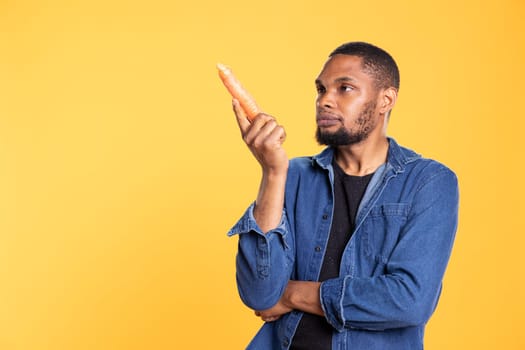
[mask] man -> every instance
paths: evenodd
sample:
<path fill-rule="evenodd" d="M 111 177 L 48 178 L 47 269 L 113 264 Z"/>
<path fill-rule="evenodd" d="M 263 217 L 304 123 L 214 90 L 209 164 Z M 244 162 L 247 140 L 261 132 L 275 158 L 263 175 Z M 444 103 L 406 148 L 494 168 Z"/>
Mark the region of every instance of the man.
<path fill-rule="evenodd" d="M 458 197 L 457 179 L 453 172 L 438 162 L 423 158 L 386 136 L 386 126 L 398 96 L 399 74 L 396 63 L 387 52 L 368 43 L 354 42 L 344 44 L 332 52 L 315 82 L 318 94 L 316 102 L 317 141 L 327 146 L 319 155 L 288 160 L 283 147 L 285 132 L 272 116 L 260 114 L 250 123 L 238 102 L 233 100 L 234 109 L 243 138 L 262 168 L 262 178 L 257 199 L 228 234 L 239 234 L 239 248 L 237 256 L 237 278 L 239 293 L 244 303 L 266 322 L 247 348 L 252 349 L 397 349 L 402 350 L 423 349 L 424 328 L 437 304 L 441 289 L 442 280 L 452 247 L 457 225 Z"/>

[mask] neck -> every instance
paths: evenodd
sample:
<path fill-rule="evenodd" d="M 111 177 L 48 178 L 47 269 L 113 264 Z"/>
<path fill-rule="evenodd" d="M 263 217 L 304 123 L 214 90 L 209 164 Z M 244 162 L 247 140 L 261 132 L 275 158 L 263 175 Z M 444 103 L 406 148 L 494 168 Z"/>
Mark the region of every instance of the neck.
<path fill-rule="evenodd" d="M 377 168 L 386 162 L 389 144 L 388 145 L 388 140 L 386 136 L 376 139 L 367 139 L 357 144 L 346 146 L 338 146 L 335 153 L 335 159 L 338 165 L 349 175 L 362 176 L 373 173 Z"/>

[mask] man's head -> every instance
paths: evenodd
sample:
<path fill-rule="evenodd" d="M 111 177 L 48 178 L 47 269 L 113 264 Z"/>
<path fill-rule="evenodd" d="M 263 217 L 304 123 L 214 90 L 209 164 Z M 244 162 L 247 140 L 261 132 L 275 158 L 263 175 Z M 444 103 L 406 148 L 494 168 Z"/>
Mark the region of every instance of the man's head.
<path fill-rule="evenodd" d="M 396 102 L 399 85 L 399 72 L 396 64 L 390 55 L 383 50 L 370 44 L 359 42 L 345 43 L 333 51 L 316 81 L 318 94 L 316 102 L 317 112 L 317 127 L 316 138 L 320 144 L 335 146 L 343 146 L 357 144 L 371 138 L 386 138 L 386 124 L 390 111 Z"/>
<path fill-rule="evenodd" d="M 392 56 L 382 49 L 369 43 L 361 42 L 350 42 L 342 45 L 335 49 L 328 57 L 332 57 L 337 54 L 356 56 L 362 58 L 363 70 L 374 78 L 378 88 L 386 88 L 393 87 L 399 91 L 400 83 L 400 77 L 398 67 Z"/>

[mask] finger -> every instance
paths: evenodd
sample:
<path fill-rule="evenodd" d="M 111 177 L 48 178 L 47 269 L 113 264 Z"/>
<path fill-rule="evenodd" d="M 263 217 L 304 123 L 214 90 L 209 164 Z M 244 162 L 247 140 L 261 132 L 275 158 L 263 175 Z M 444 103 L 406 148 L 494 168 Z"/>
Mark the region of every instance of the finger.
<path fill-rule="evenodd" d="M 250 124 L 248 128 L 243 132 L 243 137 L 245 142 L 249 145 L 255 144 L 256 140 L 261 141 L 270 133 L 272 128 L 276 125 L 274 122 L 274 118 L 268 115 L 260 113 L 256 116 Z M 268 122 L 271 125 L 267 125 Z"/>
<path fill-rule="evenodd" d="M 244 134 L 251 124 L 247 117 L 247 115 L 243 108 L 241 106 L 238 100 L 234 99 L 233 98 L 232 103 L 233 109 L 240 129 L 243 134 Z"/>
<path fill-rule="evenodd" d="M 268 322 L 273 322 L 279 319 L 281 317 L 277 316 L 270 316 L 263 318 L 263 321 Z"/>
<path fill-rule="evenodd" d="M 258 116 L 254 121 L 253 125 L 247 134 L 246 138 L 250 143 L 257 147 L 268 142 L 275 130 L 278 126 L 277 122 L 271 117 L 265 118 L 262 116 Z"/>
<path fill-rule="evenodd" d="M 283 127 L 279 125 L 274 121 L 269 121 L 263 128 L 252 142 L 251 144 L 257 147 L 263 147 L 261 146 L 272 148 L 276 147 L 280 147 L 284 141 L 286 137 L 286 133 Z"/>
<path fill-rule="evenodd" d="M 285 141 L 286 137 L 286 133 L 285 129 L 281 126 L 277 125 L 268 136 L 267 141 L 272 143 L 273 142 L 278 142 L 282 144 Z"/>

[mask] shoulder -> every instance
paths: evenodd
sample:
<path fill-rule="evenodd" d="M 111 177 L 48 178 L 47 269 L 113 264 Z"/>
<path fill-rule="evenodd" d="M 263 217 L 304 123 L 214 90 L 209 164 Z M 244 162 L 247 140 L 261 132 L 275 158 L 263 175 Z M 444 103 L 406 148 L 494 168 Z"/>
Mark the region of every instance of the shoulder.
<path fill-rule="evenodd" d="M 434 159 L 419 156 L 406 164 L 402 172 L 408 177 L 414 179 L 416 187 L 420 189 L 425 186 L 431 184 L 439 185 L 441 187 L 457 188 L 458 184 L 457 176 L 453 170 L 446 165 L 439 161 Z"/>
<path fill-rule="evenodd" d="M 456 175 L 452 169 L 439 161 L 431 158 L 427 158 L 408 148 L 398 145 L 392 138 L 390 141 L 390 146 L 389 161 L 396 172 L 402 173 L 405 172 L 413 176 L 417 176 L 422 179 L 429 179 L 437 176 L 456 179 Z"/>
<path fill-rule="evenodd" d="M 450 190 L 457 193 L 458 182 L 456 174 L 449 167 L 437 160 L 425 157 L 408 148 L 398 145 L 394 139 L 389 139 L 390 143 L 388 158 L 388 168 L 394 172 L 396 180 L 391 185 L 403 187 L 417 193 L 424 188 L 436 191 Z"/>
<path fill-rule="evenodd" d="M 436 160 L 428 158 L 421 158 L 416 165 L 415 170 L 421 170 L 422 180 L 421 186 L 433 182 L 437 182 L 441 183 L 446 186 L 450 186 L 457 187 L 458 180 L 456 175 L 454 171 L 444 164 Z"/>

